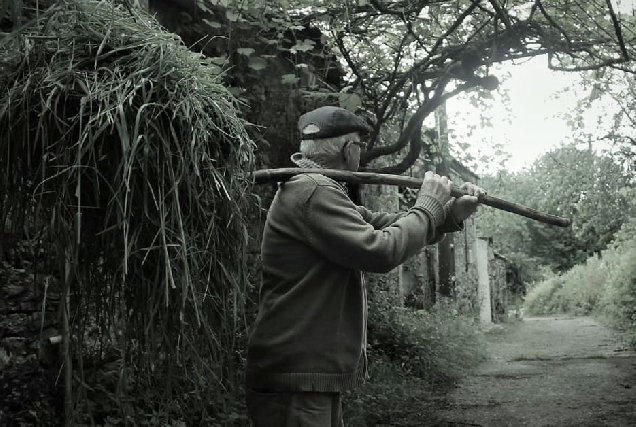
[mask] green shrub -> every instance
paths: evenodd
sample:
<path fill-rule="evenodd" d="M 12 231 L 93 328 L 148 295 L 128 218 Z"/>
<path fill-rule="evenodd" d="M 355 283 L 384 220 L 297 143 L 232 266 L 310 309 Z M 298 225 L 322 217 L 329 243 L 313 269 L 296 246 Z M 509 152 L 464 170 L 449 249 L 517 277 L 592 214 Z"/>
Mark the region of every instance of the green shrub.
<path fill-rule="evenodd" d="M 561 311 L 562 303 L 559 292 L 564 285 L 564 281 L 562 275 L 554 275 L 539 283 L 533 287 L 525 298 L 524 307 L 524 312 L 528 314 L 539 315 L 553 314 Z"/>
<path fill-rule="evenodd" d="M 345 395 L 343 405 L 345 425 L 352 427 L 362 427 L 383 424 L 398 423 L 401 417 L 407 417 L 408 408 L 414 408 L 422 419 L 433 422 L 435 401 L 432 396 L 434 392 L 450 384 L 486 358 L 485 342 L 473 319 L 455 315 L 456 309 L 452 304 L 442 299 L 432 311 L 416 310 L 396 306 L 396 296 L 389 292 L 380 292 L 373 293 L 369 310 L 368 339 L 369 374 L 370 378 L 365 385 L 354 391 Z"/>
<path fill-rule="evenodd" d="M 608 278 L 607 289 L 601 301 L 599 313 L 604 315 L 612 324 L 625 332 L 630 345 L 636 348 L 636 265 L 634 261 L 636 258 L 636 247 L 629 247 L 624 251 L 615 251 L 611 270 Z"/>
<path fill-rule="evenodd" d="M 605 290 L 608 272 L 608 266 L 604 259 L 594 257 L 590 257 L 585 264 L 577 265 L 565 273 L 550 277 L 537 285 L 530 291 L 525 300 L 524 309 L 527 314 L 542 315 L 560 313 L 564 313 L 576 315 L 585 315 L 593 313 Z"/>
<path fill-rule="evenodd" d="M 588 315 L 595 311 L 597 305 L 605 291 L 608 274 L 609 273 L 607 264 L 603 259 L 596 257 L 590 257 L 585 264 L 577 265 L 565 274 L 563 276 L 564 283 L 563 287 L 559 292 L 564 311 L 570 314 L 577 315 Z"/>
<path fill-rule="evenodd" d="M 381 301 L 375 301 L 369 308 L 368 342 L 371 350 L 397 365 L 406 373 L 426 381 L 430 384 L 444 383 L 463 374 L 474 365 L 486 357 L 485 344 L 472 319 L 452 314 L 455 310 L 446 302 L 439 303 L 435 309 L 430 312 L 392 306 Z"/>
<path fill-rule="evenodd" d="M 409 375 L 395 363 L 382 354 L 372 350 L 370 355 L 371 361 L 369 368 L 370 379 L 361 387 L 344 395 L 343 400 L 343 412 L 344 424 L 348 427 L 362 427 L 380 425 L 392 425 L 397 422 L 401 416 L 408 416 L 409 408 L 416 408 L 421 418 L 429 421 L 433 418 L 435 401 L 432 397 L 433 392 L 424 385 L 422 380 Z"/>

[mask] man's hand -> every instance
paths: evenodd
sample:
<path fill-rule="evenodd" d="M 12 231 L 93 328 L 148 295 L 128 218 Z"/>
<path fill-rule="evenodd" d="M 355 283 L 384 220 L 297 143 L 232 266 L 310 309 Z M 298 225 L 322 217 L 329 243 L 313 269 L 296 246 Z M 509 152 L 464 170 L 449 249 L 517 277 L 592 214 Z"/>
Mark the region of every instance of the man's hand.
<path fill-rule="evenodd" d="M 475 213 L 478 205 L 478 196 L 486 194 L 486 191 L 472 183 L 466 182 L 460 186 L 460 189 L 468 193 L 468 196 L 462 196 L 454 200 L 454 201 L 451 207 L 451 212 L 457 222 L 463 221 Z"/>
<path fill-rule="evenodd" d="M 451 184 L 448 178 L 444 176 L 440 176 L 432 171 L 426 171 L 423 182 L 420 189 L 419 195 L 425 195 L 433 197 L 440 202 L 442 206 L 450 200 L 450 194 Z"/>

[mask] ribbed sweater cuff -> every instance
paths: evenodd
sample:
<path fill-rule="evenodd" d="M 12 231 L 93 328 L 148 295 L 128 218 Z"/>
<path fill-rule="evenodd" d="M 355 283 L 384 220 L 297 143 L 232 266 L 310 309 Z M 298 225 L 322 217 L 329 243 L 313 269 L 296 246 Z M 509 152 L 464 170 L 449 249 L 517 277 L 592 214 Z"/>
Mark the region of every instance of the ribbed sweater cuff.
<path fill-rule="evenodd" d="M 416 203 L 414 207 L 422 210 L 427 213 L 430 218 L 432 222 L 431 226 L 432 230 L 436 230 L 439 226 L 443 224 L 445 220 L 445 212 L 444 207 L 441 202 L 434 197 L 426 195 L 420 195 L 417 199 Z"/>

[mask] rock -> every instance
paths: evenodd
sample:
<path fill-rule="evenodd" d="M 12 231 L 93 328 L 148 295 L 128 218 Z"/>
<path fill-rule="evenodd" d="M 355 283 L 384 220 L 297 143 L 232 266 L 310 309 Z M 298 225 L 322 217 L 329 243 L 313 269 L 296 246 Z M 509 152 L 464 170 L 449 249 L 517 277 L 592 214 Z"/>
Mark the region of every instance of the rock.
<path fill-rule="evenodd" d="M 20 296 L 28 292 L 28 287 L 23 284 L 10 283 L 6 285 L 5 284 L 4 293 L 7 298 L 11 298 L 15 299 Z"/>
<path fill-rule="evenodd" d="M 16 355 L 23 356 L 28 353 L 29 344 L 31 340 L 27 338 L 21 337 L 4 337 L 2 340 L 2 346 L 7 353 L 11 355 Z"/>
<path fill-rule="evenodd" d="M 0 337 L 9 337 L 24 336 L 30 334 L 30 329 L 28 325 L 28 316 L 25 314 L 10 314 L 0 319 Z"/>

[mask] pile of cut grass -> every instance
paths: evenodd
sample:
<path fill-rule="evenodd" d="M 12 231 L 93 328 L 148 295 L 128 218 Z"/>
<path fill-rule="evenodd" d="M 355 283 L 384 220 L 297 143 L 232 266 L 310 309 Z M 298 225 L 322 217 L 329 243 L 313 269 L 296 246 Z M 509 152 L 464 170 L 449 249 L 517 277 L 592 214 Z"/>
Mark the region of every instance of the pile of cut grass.
<path fill-rule="evenodd" d="M 232 396 L 240 392 L 240 374 L 246 324 L 243 310 L 246 281 L 244 261 L 247 238 L 244 215 L 247 209 L 253 149 L 234 99 L 223 85 L 219 68 L 202 56 L 189 51 L 177 36 L 163 30 L 151 15 L 107 1 L 77 0 L 52 3 L 26 1 L 22 15 L 38 17 L 0 39 L 0 221 L 13 227 L 36 229 L 56 246 L 50 254 L 69 300 L 70 345 L 76 367 L 73 378 L 76 422 L 87 416 L 94 423 L 107 414 L 134 424 L 146 419 L 181 419 L 189 425 L 232 415 Z M 117 368 L 110 384 L 102 377 L 99 391 L 81 368 L 88 358 L 93 366 L 116 359 Z"/>

